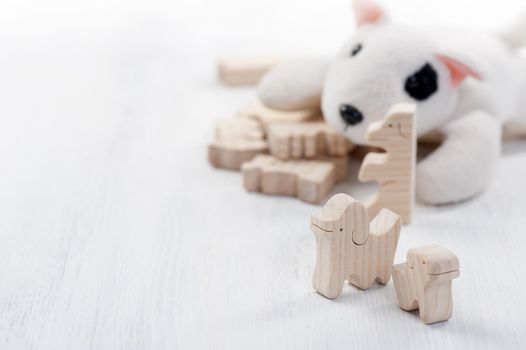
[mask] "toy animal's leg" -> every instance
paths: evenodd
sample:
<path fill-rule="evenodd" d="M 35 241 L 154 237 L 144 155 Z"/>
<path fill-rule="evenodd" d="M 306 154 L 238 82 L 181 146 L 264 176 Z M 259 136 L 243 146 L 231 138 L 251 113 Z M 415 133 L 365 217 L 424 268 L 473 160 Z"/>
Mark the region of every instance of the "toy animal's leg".
<path fill-rule="evenodd" d="M 418 307 L 417 299 L 415 293 L 416 289 L 416 285 L 411 269 L 410 271 L 405 263 L 404 263 L 393 266 L 392 271 L 393 281 L 399 305 L 402 309 L 408 311 L 417 309 Z"/>
<path fill-rule="evenodd" d="M 318 230 L 313 230 L 316 238 L 317 254 L 315 267 L 312 281 L 313 287 L 320 294 L 330 299 L 335 299 L 340 295 L 345 281 L 347 271 L 346 270 L 345 259 L 341 259 L 345 254 L 346 247 L 341 245 L 340 238 L 334 239 L 328 239 L 320 234 Z"/>
<path fill-rule="evenodd" d="M 417 195 L 421 200 L 431 204 L 445 204 L 467 199 L 481 192 L 488 183 L 495 168 L 501 149 L 501 123 L 484 111 L 473 111 L 448 125 L 444 130 L 446 137 L 445 142 L 433 153 L 417 165 L 416 187 Z"/>
<path fill-rule="evenodd" d="M 295 110 L 315 108 L 320 108 L 322 90 L 329 61 L 324 58 L 312 58 L 282 63 L 278 65 L 267 73 L 262 79 L 259 85 L 258 91 L 261 102 L 270 108 L 281 110 Z"/>

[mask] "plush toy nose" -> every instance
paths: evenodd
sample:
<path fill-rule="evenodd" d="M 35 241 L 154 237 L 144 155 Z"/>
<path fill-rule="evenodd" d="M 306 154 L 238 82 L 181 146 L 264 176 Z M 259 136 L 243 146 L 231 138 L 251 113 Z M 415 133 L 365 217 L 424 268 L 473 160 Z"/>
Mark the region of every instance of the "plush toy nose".
<path fill-rule="evenodd" d="M 349 125 L 355 125 L 359 123 L 363 120 L 363 116 L 361 112 L 356 108 L 354 106 L 347 104 L 341 104 L 339 110 L 340 110 L 340 114 L 345 123 Z"/>

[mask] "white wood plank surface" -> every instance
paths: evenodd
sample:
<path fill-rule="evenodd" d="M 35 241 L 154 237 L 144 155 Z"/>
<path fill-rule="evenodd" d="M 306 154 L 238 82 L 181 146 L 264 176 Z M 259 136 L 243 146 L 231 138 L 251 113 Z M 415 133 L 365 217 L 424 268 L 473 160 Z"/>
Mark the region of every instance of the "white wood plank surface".
<path fill-rule="evenodd" d="M 348 1 L 314 3 L 270 1 L 224 3 L 209 1 L 158 1 L 26 2 L 5 0 L 0 9 L 0 349 L 313 349 L 412 348 L 517 349 L 526 347 L 524 248 L 526 241 L 526 141 L 506 145 L 496 176 L 488 191 L 474 201 L 438 208 L 417 206 L 413 224 L 402 231 L 395 262 L 405 261 L 405 252 L 411 247 L 435 243 L 453 250 L 460 259 L 461 277 L 453 282 L 454 314 L 449 322 L 425 327 L 415 315 L 397 309 L 393 283 L 364 292 L 347 285 L 340 299 L 332 302 L 317 295 L 311 287 L 315 250 L 313 234 L 309 230 L 309 216 L 317 207 L 292 199 L 244 193 L 239 174 L 210 168 L 206 160 L 206 145 L 211 138 L 214 122 L 254 98 L 253 89 L 226 89 L 214 81 L 214 58 L 225 52 L 332 52 L 351 29 Z M 412 17 L 415 11 L 456 22 L 460 16 L 432 0 L 428 5 L 409 6 L 407 1 L 397 1 L 402 19 Z M 373 190 L 351 179 L 335 189 L 364 199 Z M 519 9 L 520 1 L 499 1 L 503 9 L 495 24 L 503 22 Z M 470 7 L 467 0 L 449 3 L 460 11 Z M 476 2 L 487 16 L 497 7 Z M 472 16 L 474 25 L 485 24 L 488 17 Z M 353 174 L 360 165 L 353 163 Z"/>

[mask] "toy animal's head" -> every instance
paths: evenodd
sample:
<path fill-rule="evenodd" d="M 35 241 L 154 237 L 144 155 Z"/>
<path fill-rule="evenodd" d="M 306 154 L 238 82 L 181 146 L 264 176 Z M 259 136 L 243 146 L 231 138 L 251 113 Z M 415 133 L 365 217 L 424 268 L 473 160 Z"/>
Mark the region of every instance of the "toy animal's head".
<path fill-rule="evenodd" d="M 338 55 L 329 65 L 324 82 L 321 103 L 324 116 L 331 126 L 342 132 L 355 143 L 365 143 L 365 134 L 368 126 L 373 122 L 384 118 L 390 107 L 398 102 L 411 102 L 417 105 L 417 126 L 419 135 L 444 124 L 450 116 L 458 100 L 458 87 L 466 77 L 481 78 L 478 74 L 463 63 L 444 54 L 431 37 L 415 29 L 389 23 L 382 9 L 367 0 L 355 0 L 354 5 L 358 26 L 357 32 L 344 46 Z"/>
<path fill-rule="evenodd" d="M 424 281 L 432 278 L 444 280 L 452 279 L 458 277 L 459 273 L 459 262 L 457 257 L 450 251 L 437 245 L 431 245 L 423 247 L 410 249 L 407 254 L 407 266 L 421 275 L 420 281 Z"/>
<path fill-rule="evenodd" d="M 367 132 L 367 141 L 372 145 L 380 147 L 385 146 L 383 147 L 389 146 L 384 142 L 387 140 L 409 140 L 405 144 L 410 144 L 414 131 L 411 119 L 407 117 L 407 113 L 414 114 L 414 104 L 408 105 L 395 105 L 384 119 L 375 122 L 370 125 Z"/>
<path fill-rule="evenodd" d="M 326 204 L 322 210 L 312 215 L 311 220 L 311 229 L 314 233 L 319 235 L 337 239 L 347 232 L 352 232 L 352 239 L 355 244 L 363 244 L 367 241 L 369 232 L 369 218 L 367 210 L 364 205 L 354 199 L 346 194 L 341 193 L 333 196 Z"/>

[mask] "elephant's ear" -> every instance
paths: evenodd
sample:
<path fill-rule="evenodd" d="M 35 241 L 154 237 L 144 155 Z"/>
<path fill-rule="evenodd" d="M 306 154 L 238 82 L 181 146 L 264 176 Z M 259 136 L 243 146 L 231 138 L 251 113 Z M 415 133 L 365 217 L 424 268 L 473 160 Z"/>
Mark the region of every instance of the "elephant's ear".
<path fill-rule="evenodd" d="M 358 27 L 368 24 L 376 24 L 384 22 L 388 19 L 385 11 L 380 5 L 375 2 L 371 0 L 353 0 L 353 9 L 356 23 Z"/>
<path fill-rule="evenodd" d="M 325 58 L 310 58 L 281 63 L 267 73 L 262 79 L 259 84 L 258 91 L 260 101 L 269 108 L 288 111 L 293 110 L 320 108 L 322 91 L 329 60 Z"/>

